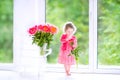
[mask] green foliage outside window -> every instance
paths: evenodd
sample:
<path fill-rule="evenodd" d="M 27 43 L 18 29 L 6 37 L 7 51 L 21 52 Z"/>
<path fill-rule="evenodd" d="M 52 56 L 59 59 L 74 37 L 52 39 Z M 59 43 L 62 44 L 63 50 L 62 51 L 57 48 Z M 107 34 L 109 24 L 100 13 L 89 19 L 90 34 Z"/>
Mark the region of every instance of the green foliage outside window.
<path fill-rule="evenodd" d="M 120 65 L 120 49 L 119 51 L 120 47 L 120 0 L 98 0 L 98 63 L 102 65 L 104 64 L 105 65 Z"/>
<path fill-rule="evenodd" d="M 12 62 L 13 58 L 13 0 L 0 0 L 0 63 Z"/>
<path fill-rule="evenodd" d="M 53 50 L 52 54 L 48 57 L 48 62 L 51 63 L 57 63 L 58 56 L 59 52 L 60 42 L 60 37 L 62 33 L 63 29 L 62 28 L 64 24 L 68 21 L 70 21 L 74 23 L 77 28 L 77 30 L 76 34 L 75 34 L 78 40 L 78 46 L 79 44 L 81 49 L 79 53 L 80 55 L 80 63 L 83 64 L 88 64 L 88 44 L 89 38 L 88 40 L 89 30 L 89 4 L 88 0 L 63 0 L 65 1 L 57 0 L 46 0 L 46 22 L 49 23 L 55 24 L 55 25 L 59 27 L 59 31 L 57 35 L 54 38 L 55 41 L 53 41 L 53 45 L 51 46 Z"/>

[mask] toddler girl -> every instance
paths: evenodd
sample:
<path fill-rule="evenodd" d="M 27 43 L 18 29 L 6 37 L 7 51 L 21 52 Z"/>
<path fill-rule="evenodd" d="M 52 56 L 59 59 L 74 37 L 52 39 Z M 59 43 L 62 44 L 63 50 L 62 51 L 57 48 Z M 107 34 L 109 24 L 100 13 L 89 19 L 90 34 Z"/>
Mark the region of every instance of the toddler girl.
<path fill-rule="evenodd" d="M 62 64 L 64 64 L 65 72 L 66 70 L 66 75 L 68 76 L 72 75 L 70 73 L 70 69 L 71 65 L 75 64 L 75 59 L 73 55 L 71 54 L 71 50 L 73 50 L 77 45 L 77 40 L 75 36 L 73 34 L 75 33 L 76 29 L 72 22 L 67 22 L 64 27 L 64 32 L 66 33 L 63 33 L 60 39 L 61 44 L 60 49 L 59 57 L 58 58 L 58 62 Z"/>

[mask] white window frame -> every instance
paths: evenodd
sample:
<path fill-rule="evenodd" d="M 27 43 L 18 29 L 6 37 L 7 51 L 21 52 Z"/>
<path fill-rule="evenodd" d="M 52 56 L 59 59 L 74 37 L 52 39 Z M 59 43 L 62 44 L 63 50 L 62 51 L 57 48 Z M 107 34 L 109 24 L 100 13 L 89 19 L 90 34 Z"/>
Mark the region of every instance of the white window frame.
<path fill-rule="evenodd" d="M 92 32 L 93 34 L 89 36 L 91 37 L 93 35 L 92 39 L 93 38 L 92 42 L 93 41 L 92 43 L 93 47 L 93 51 L 91 55 L 91 58 L 94 58 L 90 61 L 93 61 L 90 63 L 92 63 L 91 67 L 93 67 L 93 72 L 96 73 L 120 73 L 120 66 L 118 67 L 114 66 L 110 68 L 107 68 L 110 66 L 106 66 L 106 69 L 105 67 L 103 68 L 98 68 L 98 60 L 97 55 L 98 57 L 97 53 L 98 55 L 97 48 L 98 50 L 97 45 L 98 44 L 97 40 L 98 42 L 97 37 L 97 26 L 98 28 L 97 23 L 97 16 L 98 18 L 97 13 L 97 0 L 89 0 L 90 4 L 89 10 L 90 8 L 90 13 L 92 13 L 92 16 L 89 14 L 92 18 L 93 21 L 92 22 L 92 24 L 91 22 L 91 21 L 89 21 L 91 24 L 91 25 L 89 25 L 91 29 L 92 26 L 93 30 Z"/>
<path fill-rule="evenodd" d="M 98 64 L 97 51 L 97 42 L 98 44 L 97 39 L 97 0 L 89 0 L 89 62 L 88 66 L 90 67 L 86 68 L 81 68 L 80 70 L 80 68 L 76 71 L 74 72 L 80 72 L 95 73 L 120 73 L 120 67 L 116 69 L 117 68 L 98 68 Z"/>
<path fill-rule="evenodd" d="M 9 64 L 0 64 L 0 69 L 9 70 L 20 70 L 23 65 L 21 65 L 21 59 L 25 58 L 29 58 L 28 57 L 32 59 L 37 56 L 39 56 L 40 55 L 36 54 L 38 50 L 36 46 L 30 44 L 31 42 L 27 36 L 29 36 L 28 35 L 26 31 L 29 27 L 34 25 L 36 24 L 45 23 L 46 10 L 45 9 L 46 7 L 45 0 L 29 0 L 29 2 L 26 0 L 14 0 L 14 21 L 13 44 L 13 63 Z M 74 72 L 78 72 L 93 73 L 120 73 L 120 68 L 118 69 L 108 69 L 98 68 L 97 63 L 97 30 L 97 0 L 89 0 L 89 63 L 88 68 L 79 69 L 76 71 Z M 33 58 L 33 55 L 32 57 L 30 56 L 34 54 L 33 53 L 35 54 Z M 54 68 L 58 68 L 56 67 L 51 67 Z M 47 69 L 51 69 L 50 67 Z M 26 54 L 29 53 L 31 54 Z M 27 40 L 26 38 L 27 37 Z"/>

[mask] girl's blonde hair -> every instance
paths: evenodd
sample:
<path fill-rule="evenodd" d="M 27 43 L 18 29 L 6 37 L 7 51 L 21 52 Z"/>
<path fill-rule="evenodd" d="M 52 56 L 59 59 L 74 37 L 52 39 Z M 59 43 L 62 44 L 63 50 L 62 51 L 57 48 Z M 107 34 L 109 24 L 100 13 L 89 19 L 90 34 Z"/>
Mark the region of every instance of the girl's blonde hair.
<path fill-rule="evenodd" d="M 65 34 L 65 32 L 68 28 L 72 28 L 74 30 L 73 33 L 73 35 L 76 31 L 76 29 L 75 25 L 71 22 L 66 22 L 63 27 L 63 31 Z"/>

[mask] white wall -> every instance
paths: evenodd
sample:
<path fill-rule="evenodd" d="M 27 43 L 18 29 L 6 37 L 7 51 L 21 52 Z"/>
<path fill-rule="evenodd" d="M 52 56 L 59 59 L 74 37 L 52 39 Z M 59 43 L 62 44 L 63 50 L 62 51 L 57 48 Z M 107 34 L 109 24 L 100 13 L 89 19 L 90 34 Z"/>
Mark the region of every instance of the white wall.
<path fill-rule="evenodd" d="M 44 23 L 45 21 L 45 0 L 14 0 L 14 35 L 13 33 L 14 39 L 13 39 L 14 44 L 12 45 L 14 45 L 13 50 L 14 48 L 14 62 L 16 69 L 16 70 L 21 71 L 25 70 L 26 69 L 33 70 L 36 69 L 38 61 L 39 53 L 39 49 L 36 45 L 32 45 L 32 41 L 30 36 L 29 35 L 27 31 L 28 29 L 29 28 L 35 25 L 36 24 Z"/>

